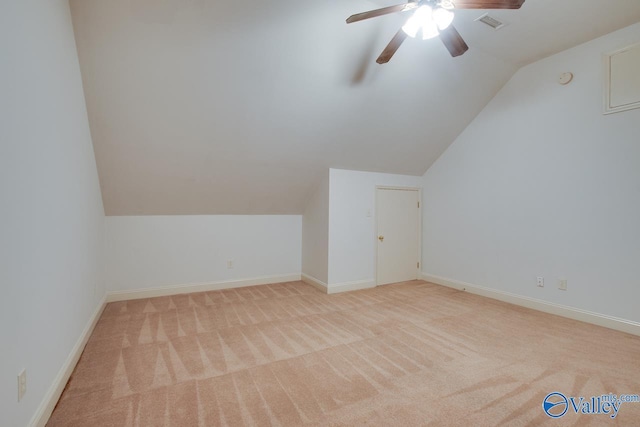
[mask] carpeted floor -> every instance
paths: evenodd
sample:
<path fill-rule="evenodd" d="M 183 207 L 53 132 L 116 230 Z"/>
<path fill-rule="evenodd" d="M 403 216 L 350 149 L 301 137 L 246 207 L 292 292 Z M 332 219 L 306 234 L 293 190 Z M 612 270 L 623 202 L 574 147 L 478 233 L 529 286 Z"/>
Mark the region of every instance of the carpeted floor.
<path fill-rule="evenodd" d="M 640 403 L 622 403 L 615 419 L 605 414 L 576 414 L 569 403 L 566 415 L 555 420 L 543 413 L 542 402 L 549 393 L 557 391 L 576 398 L 615 394 L 640 394 L 640 337 L 618 332 L 514 306 L 420 281 L 415 281 L 329 296 L 306 284 L 297 282 L 114 303 L 108 304 L 52 416 L 48 426 L 153 426 L 282 425 L 460 426 L 607 425 L 640 426 Z"/>

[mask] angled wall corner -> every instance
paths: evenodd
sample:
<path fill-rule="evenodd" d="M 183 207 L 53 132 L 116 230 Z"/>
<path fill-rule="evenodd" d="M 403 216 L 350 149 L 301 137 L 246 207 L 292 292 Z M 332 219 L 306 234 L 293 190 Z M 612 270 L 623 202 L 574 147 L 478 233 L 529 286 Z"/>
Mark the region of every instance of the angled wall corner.
<path fill-rule="evenodd" d="M 329 183 L 329 170 L 327 169 L 322 175 L 311 197 L 308 201 L 302 219 L 302 276 L 305 281 L 320 288 L 327 288 L 328 278 L 329 225 L 329 196 L 330 192 Z"/>

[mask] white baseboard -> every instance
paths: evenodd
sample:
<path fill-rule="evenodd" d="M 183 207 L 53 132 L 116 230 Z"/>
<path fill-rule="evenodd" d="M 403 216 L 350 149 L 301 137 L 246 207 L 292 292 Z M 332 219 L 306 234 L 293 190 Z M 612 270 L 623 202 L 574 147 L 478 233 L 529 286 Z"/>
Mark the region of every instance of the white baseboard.
<path fill-rule="evenodd" d="M 322 292 L 327 293 L 328 286 L 327 284 L 312 276 L 302 273 L 301 276 L 302 280 L 306 283 L 316 288 Z"/>
<path fill-rule="evenodd" d="M 640 336 L 640 323 L 628 320 L 549 302 L 498 290 L 472 284 L 456 280 L 428 274 L 423 272 L 421 275 L 424 280 L 433 283 L 487 297 L 505 302 L 564 317 L 624 332 Z"/>
<path fill-rule="evenodd" d="M 52 384 L 40 404 L 30 422 L 28 426 L 35 427 L 44 427 L 49 419 L 84 349 L 86 344 L 94 329 L 106 305 L 106 298 L 103 298 L 92 315 L 66 360 L 56 376 Z"/>
<path fill-rule="evenodd" d="M 315 287 L 321 291 L 328 294 L 332 294 L 363 289 L 372 288 L 376 286 L 375 281 L 371 280 L 366 280 L 340 283 L 336 284 L 328 284 L 312 276 L 302 273 L 302 279 L 303 281 Z"/>
<path fill-rule="evenodd" d="M 188 284 L 174 285 L 134 290 L 118 291 L 112 291 L 107 293 L 107 302 L 111 302 L 154 297 L 174 295 L 188 293 L 213 291 L 251 286 L 269 284 L 296 281 L 301 281 L 301 273 L 295 273 L 293 274 L 263 277 L 239 280 L 224 281 L 208 283 Z"/>
<path fill-rule="evenodd" d="M 376 285 L 375 281 L 371 280 L 364 280 L 360 281 L 346 282 L 336 284 L 332 284 L 328 285 L 327 289 L 327 293 L 330 294 L 359 290 L 363 289 L 374 288 Z"/>

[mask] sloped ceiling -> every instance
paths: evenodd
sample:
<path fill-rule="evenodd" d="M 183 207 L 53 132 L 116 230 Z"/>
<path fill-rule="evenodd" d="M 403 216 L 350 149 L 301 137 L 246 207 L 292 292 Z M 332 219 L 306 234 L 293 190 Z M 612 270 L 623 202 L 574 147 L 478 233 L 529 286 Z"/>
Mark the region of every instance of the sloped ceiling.
<path fill-rule="evenodd" d="M 471 48 L 461 57 L 451 58 L 439 40 L 407 40 L 388 64 L 380 66 L 374 60 L 408 16 L 400 13 L 348 25 L 343 21 L 351 14 L 395 3 L 381 0 L 348 0 L 243 2 L 214 0 L 70 0 L 72 14 L 106 215 L 237 214 L 300 214 L 320 176 L 328 167 L 416 175 L 422 175 L 520 66 L 639 21 L 640 0 L 527 0 L 521 10 L 491 12 L 494 16 L 510 24 L 497 32 L 474 21 L 483 11 L 457 11 L 454 23 Z"/>

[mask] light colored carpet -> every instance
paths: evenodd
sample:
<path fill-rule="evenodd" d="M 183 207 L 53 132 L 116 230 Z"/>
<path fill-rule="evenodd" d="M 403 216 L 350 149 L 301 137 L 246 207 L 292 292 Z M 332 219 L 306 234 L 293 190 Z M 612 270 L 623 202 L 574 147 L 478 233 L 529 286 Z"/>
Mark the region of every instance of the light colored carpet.
<path fill-rule="evenodd" d="M 108 304 L 49 422 L 48 426 L 138 426 L 345 425 L 458 426 L 609 425 L 640 426 L 640 403 L 623 403 L 615 420 L 606 415 L 567 414 L 554 421 L 543 412 L 542 402 L 546 395 L 556 390 L 570 396 L 590 398 L 604 394 L 640 394 L 640 337 L 618 332 L 514 306 L 421 281 L 415 281 L 329 296 L 306 284 L 296 282 L 113 303 Z"/>

